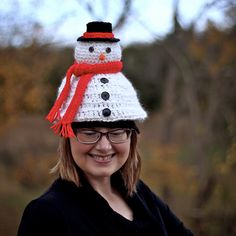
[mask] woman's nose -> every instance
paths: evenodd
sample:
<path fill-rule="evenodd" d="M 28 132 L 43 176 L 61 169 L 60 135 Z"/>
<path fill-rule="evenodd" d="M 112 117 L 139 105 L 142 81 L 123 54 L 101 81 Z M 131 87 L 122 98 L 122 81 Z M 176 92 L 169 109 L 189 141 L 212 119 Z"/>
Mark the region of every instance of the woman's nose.
<path fill-rule="evenodd" d="M 98 142 L 97 141 L 96 147 L 97 149 L 102 151 L 105 150 L 103 151 L 109 150 L 113 147 L 112 146 L 110 142 L 104 134 Z"/>

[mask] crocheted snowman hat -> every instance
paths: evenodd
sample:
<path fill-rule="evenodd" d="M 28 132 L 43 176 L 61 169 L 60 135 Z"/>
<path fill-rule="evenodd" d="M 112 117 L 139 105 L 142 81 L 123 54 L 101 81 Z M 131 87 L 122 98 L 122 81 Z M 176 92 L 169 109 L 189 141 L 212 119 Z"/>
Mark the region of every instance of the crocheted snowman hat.
<path fill-rule="evenodd" d="M 95 121 L 104 122 L 129 121 L 143 121 L 147 116 L 147 114 L 140 104 L 136 92 L 131 83 L 122 73 L 121 48 L 118 42 L 111 31 L 112 25 L 106 22 L 91 22 L 87 24 L 87 32 L 78 38 L 74 54 L 75 62 L 68 70 L 66 76 L 63 80 L 58 90 L 57 100 L 46 118 L 52 123 L 54 123 L 52 127 L 56 133 L 65 137 L 74 137 L 73 129 L 71 127 L 72 122 L 91 122 Z"/>

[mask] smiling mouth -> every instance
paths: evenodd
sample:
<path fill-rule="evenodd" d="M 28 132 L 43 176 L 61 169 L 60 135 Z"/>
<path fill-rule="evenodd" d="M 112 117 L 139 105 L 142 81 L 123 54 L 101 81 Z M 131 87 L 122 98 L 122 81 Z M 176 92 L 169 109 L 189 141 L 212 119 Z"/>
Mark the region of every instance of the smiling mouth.
<path fill-rule="evenodd" d="M 93 158 L 96 162 L 102 163 L 106 163 L 111 161 L 115 154 L 108 155 L 104 156 L 98 155 L 89 154 L 89 156 Z"/>

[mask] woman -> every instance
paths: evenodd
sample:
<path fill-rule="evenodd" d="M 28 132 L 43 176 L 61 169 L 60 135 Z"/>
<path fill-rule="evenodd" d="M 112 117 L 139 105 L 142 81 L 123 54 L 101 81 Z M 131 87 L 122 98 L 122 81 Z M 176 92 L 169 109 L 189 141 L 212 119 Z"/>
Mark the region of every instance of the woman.
<path fill-rule="evenodd" d="M 76 63 L 67 71 L 67 75 L 61 84 L 56 102 L 47 117 L 53 124 L 52 128 L 58 134 L 62 136 L 59 146 L 59 160 L 53 170 L 59 177 L 43 195 L 29 203 L 24 212 L 18 231 L 18 236 L 39 235 L 101 235 L 105 236 L 126 235 L 193 235 L 190 231 L 184 227 L 183 223 L 174 215 L 166 204 L 152 192 L 146 184 L 139 179 L 141 164 L 140 157 L 137 151 L 137 142 L 139 131 L 135 122 L 144 120 L 147 115 L 138 100 L 136 92 L 129 81 L 121 72 L 121 50 L 118 44 L 119 39 L 115 39 L 111 31 L 111 24 L 103 22 L 90 22 L 87 26 L 87 31 L 82 37 L 78 38 L 78 43 L 75 50 L 75 57 Z"/>

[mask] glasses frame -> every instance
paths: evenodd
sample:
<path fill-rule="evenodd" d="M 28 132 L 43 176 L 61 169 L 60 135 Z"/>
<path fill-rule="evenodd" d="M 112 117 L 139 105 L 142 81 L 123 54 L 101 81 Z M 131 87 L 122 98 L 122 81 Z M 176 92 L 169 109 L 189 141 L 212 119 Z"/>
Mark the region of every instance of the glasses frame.
<path fill-rule="evenodd" d="M 96 141 L 90 142 L 86 142 L 79 140 L 78 136 L 77 135 L 78 130 L 81 130 L 81 128 L 77 128 L 75 131 L 75 134 L 77 141 L 83 144 L 89 144 L 87 145 L 95 144 L 99 142 L 103 136 L 106 136 L 107 139 L 110 143 L 114 144 L 118 144 L 127 142 L 127 141 L 131 136 L 132 132 L 136 131 L 134 130 L 136 129 L 128 128 L 118 128 L 110 131 L 104 132 L 99 131 L 91 129 L 87 129 L 85 130 L 93 131 L 99 134 L 99 135 Z M 122 130 L 128 132 L 129 130 L 129 133 L 127 135 L 127 139 L 123 141 L 117 142 L 112 141 L 109 136 L 110 133 L 117 131 L 118 130 Z"/>

